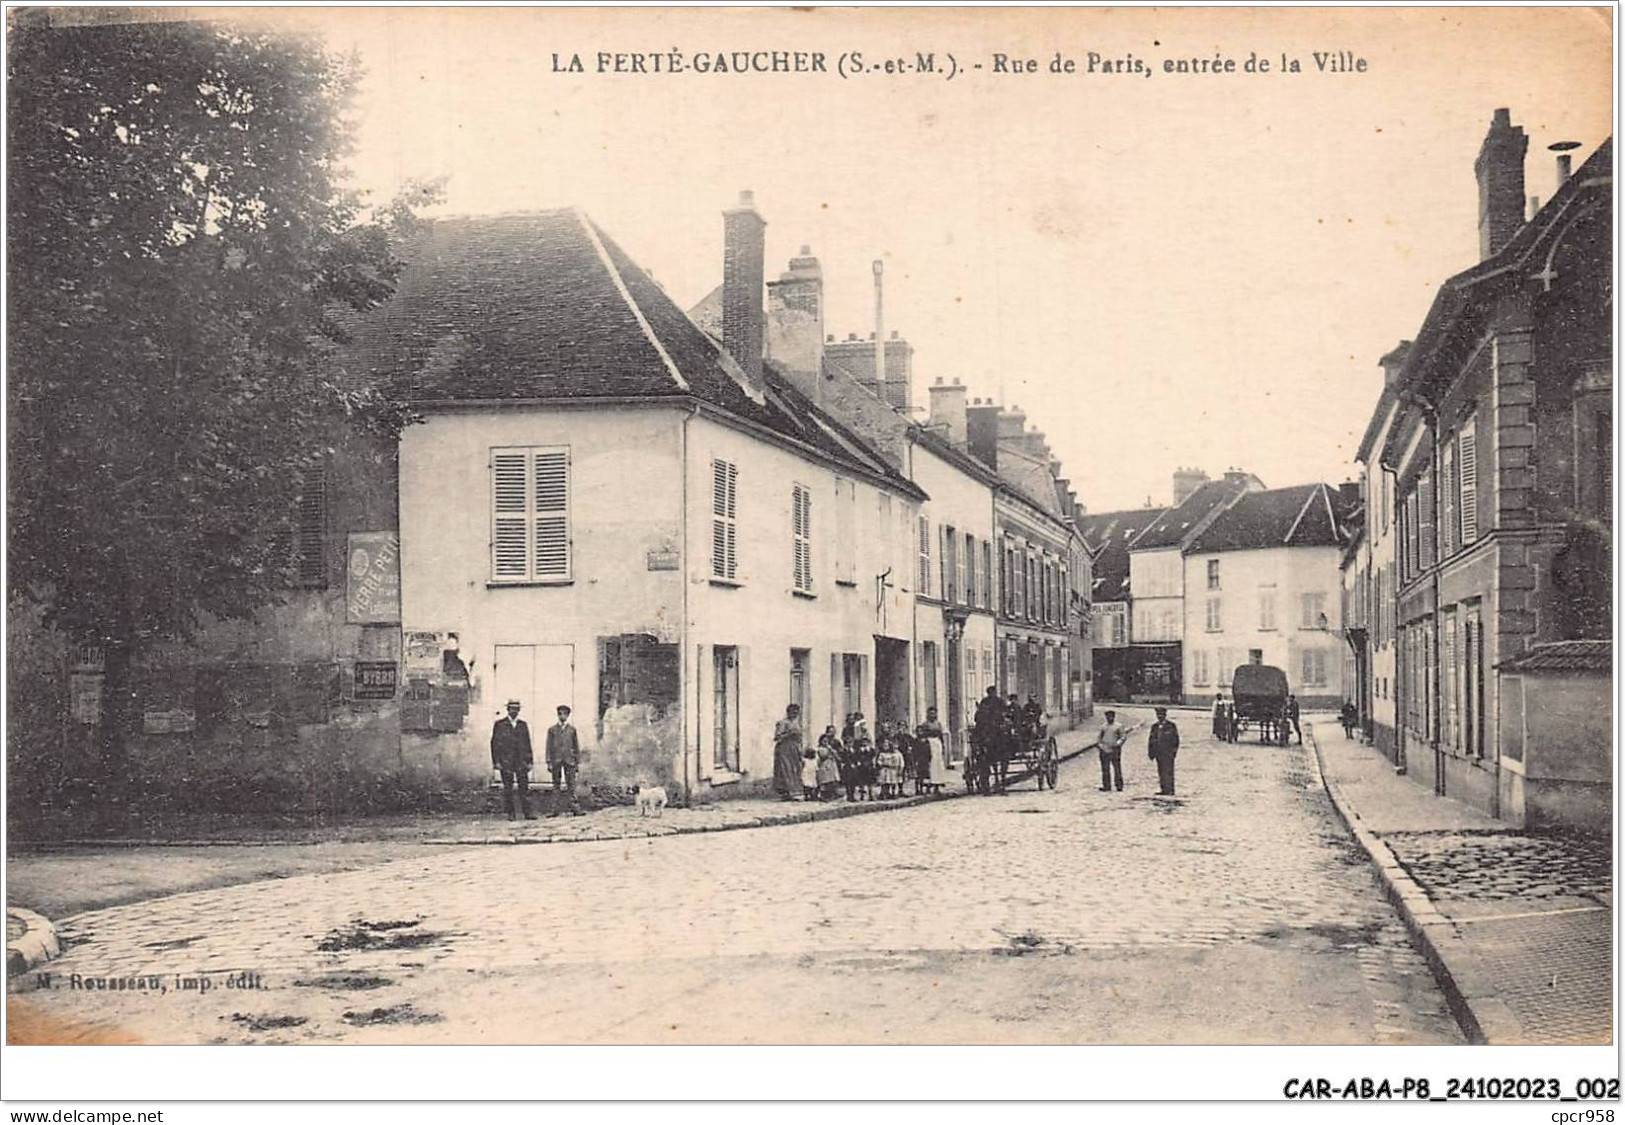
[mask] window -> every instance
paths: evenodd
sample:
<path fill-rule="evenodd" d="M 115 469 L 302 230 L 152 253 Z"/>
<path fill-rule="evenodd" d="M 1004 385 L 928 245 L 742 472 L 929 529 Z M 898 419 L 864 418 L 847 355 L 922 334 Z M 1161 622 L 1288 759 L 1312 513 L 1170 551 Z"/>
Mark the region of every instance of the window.
<path fill-rule="evenodd" d="M 1192 679 L 1193 686 L 1206 686 L 1209 681 L 1208 653 L 1203 650 L 1196 650 L 1191 653 Z"/>
<path fill-rule="evenodd" d="M 959 587 L 957 569 L 957 558 L 955 529 L 945 523 L 941 526 L 942 544 L 942 596 L 944 601 L 950 603 L 957 600 Z"/>
<path fill-rule="evenodd" d="M 1322 629 L 1326 627 L 1325 614 L 1325 593 L 1306 593 L 1301 596 L 1301 610 L 1300 629 Z"/>
<path fill-rule="evenodd" d="M 498 448 L 491 452 L 492 492 L 492 579 L 496 582 L 529 582 L 568 581 L 571 576 L 571 545 L 569 521 L 570 464 L 568 447 Z"/>
<path fill-rule="evenodd" d="M 1320 649 L 1305 649 L 1302 653 L 1302 685 L 1306 687 L 1323 687 L 1326 683 L 1326 653 Z"/>
<path fill-rule="evenodd" d="M 837 584 L 856 585 L 856 511 L 855 482 L 838 476 L 835 482 L 835 503 L 836 531 L 834 547 L 835 567 L 835 580 Z"/>
<path fill-rule="evenodd" d="M 1217 597 L 1209 597 L 1206 602 L 1206 632 L 1217 632 L 1222 630 L 1222 621 L 1221 600 Z"/>
<path fill-rule="evenodd" d="M 713 482 L 712 577 L 731 581 L 737 578 L 737 465 L 720 459 L 713 459 Z"/>
<path fill-rule="evenodd" d="M 1476 450 L 1476 420 L 1470 419 L 1463 426 L 1457 440 L 1457 468 L 1459 495 L 1460 542 L 1463 547 L 1470 545 L 1478 539 L 1478 492 Z"/>
<path fill-rule="evenodd" d="M 1259 622 L 1258 629 L 1266 631 L 1276 629 L 1276 590 L 1272 589 L 1261 589 L 1259 593 Z"/>
<path fill-rule="evenodd" d="M 1207 589 L 1212 590 L 1220 590 L 1220 559 L 1211 559 L 1206 562 L 1207 574 Z"/>
<path fill-rule="evenodd" d="M 805 486 L 798 484 L 793 486 L 792 499 L 792 529 L 794 548 L 794 590 L 808 595 L 813 592 L 813 574 L 811 528 L 811 491 Z"/>
<path fill-rule="evenodd" d="M 918 595 L 925 597 L 931 596 L 931 564 L 930 527 L 928 518 L 922 515 L 918 520 Z"/>
<path fill-rule="evenodd" d="M 321 588 L 327 585 L 325 552 L 326 514 L 325 469 L 318 463 L 303 473 L 296 502 L 297 508 L 292 549 L 292 570 L 295 584 L 300 587 Z"/>
<path fill-rule="evenodd" d="M 1418 540 L 1420 549 L 1419 568 L 1424 570 L 1433 566 L 1436 560 L 1435 520 L 1434 509 L 1434 482 L 1431 469 L 1424 469 L 1419 478 L 1417 490 L 1418 520 Z"/>

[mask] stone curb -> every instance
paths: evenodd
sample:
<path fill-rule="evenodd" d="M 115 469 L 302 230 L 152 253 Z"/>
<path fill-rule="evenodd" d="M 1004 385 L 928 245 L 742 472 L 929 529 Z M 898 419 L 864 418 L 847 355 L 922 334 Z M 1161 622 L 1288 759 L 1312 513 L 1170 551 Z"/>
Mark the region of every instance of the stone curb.
<path fill-rule="evenodd" d="M 1315 752 L 1309 757 L 1335 811 L 1370 858 L 1386 897 L 1393 904 L 1443 992 L 1449 1008 L 1468 1041 L 1475 1044 L 1508 1044 L 1529 1042 L 1524 1027 L 1498 993 L 1496 979 L 1461 936 L 1452 919 L 1438 911 L 1421 886 L 1409 874 L 1387 843 L 1363 824 L 1356 810 L 1342 793 L 1341 786 L 1326 774 L 1317 737 L 1312 729 L 1306 730 Z"/>
<path fill-rule="evenodd" d="M 355 840 L 359 843 L 383 842 L 431 846 L 538 845 L 644 839 L 780 826 L 849 817 L 907 808 L 969 796 L 962 788 L 886 802 L 865 802 L 759 816 L 731 823 L 690 825 L 665 829 L 535 836 L 489 834 L 473 836 Z M 184 847 L 291 847 L 334 842 L 331 836 L 314 835 L 306 837 L 281 839 L 257 838 L 231 839 L 216 838 L 151 840 L 124 838 L 104 839 L 80 838 L 42 842 L 42 850 L 82 848 L 120 849 Z M 1098 740 L 1057 756 L 1060 762 L 1067 762 L 1097 747 Z M 1032 778 L 1032 771 L 1010 775 L 1011 784 Z"/>
<path fill-rule="evenodd" d="M 42 962 L 59 956 L 61 951 L 55 928 L 50 920 L 30 910 L 7 906 L 6 917 L 20 921 L 25 927 L 25 933 L 14 940 L 7 940 L 7 978 L 22 974 Z"/>

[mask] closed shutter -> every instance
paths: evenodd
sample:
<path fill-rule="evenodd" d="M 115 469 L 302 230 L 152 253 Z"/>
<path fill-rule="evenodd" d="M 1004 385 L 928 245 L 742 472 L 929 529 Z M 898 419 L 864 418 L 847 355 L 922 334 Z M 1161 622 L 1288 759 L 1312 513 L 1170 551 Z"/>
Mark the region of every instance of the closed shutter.
<path fill-rule="evenodd" d="M 1457 510 L 1458 490 L 1455 483 L 1456 443 L 1453 441 L 1446 443 L 1442 453 L 1439 500 L 1442 525 L 1439 536 L 1442 560 L 1451 557 L 1456 551 L 1458 544 L 1458 529 Z"/>
<path fill-rule="evenodd" d="M 1459 454 L 1458 459 L 1460 521 L 1462 545 L 1466 546 L 1476 541 L 1478 532 L 1478 494 L 1476 452 L 1476 424 L 1470 420 L 1463 428 L 1458 439 Z"/>
<path fill-rule="evenodd" d="M 1417 492 L 1419 511 L 1418 525 L 1420 554 L 1419 567 L 1424 570 L 1432 566 L 1435 560 L 1434 482 L 1431 471 L 1424 471 L 1419 479 Z"/>
<path fill-rule="evenodd" d="M 563 450 L 538 451 L 533 454 L 535 494 L 535 577 L 542 579 L 567 578 L 570 573 L 570 546 L 568 512 L 569 490 L 569 454 Z"/>
<path fill-rule="evenodd" d="M 569 451 L 563 447 L 522 449 L 495 449 L 491 454 L 492 496 L 492 581 L 546 581 L 567 580 L 571 574 Z"/>
<path fill-rule="evenodd" d="M 931 593 L 931 567 L 930 526 L 928 518 L 922 515 L 918 520 L 918 594 L 923 597 L 929 597 Z"/>
<path fill-rule="evenodd" d="M 529 512 L 526 482 L 527 455 L 523 452 L 499 452 L 492 455 L 493 504 L 493 577 L 497 580 L 522 580 L 529 577 L 531 570 Z"/>
<path fill-rule="evenodd" d="M 970 599 L 967 584 L 967 554 L 971 545 L 967 542 L 964 546 L 964 550 L 959 550 L 956 543 L 955 558 L 955 594 L 954 601 L 959 604 L 967 604 Z"/>
<path fill-rule="evenodd" d="M 810 490 L 801 485 L 795 485 L 792 494 L 792 516 L 794 588 L 799 591 L 809 593 L 813 590 L 811 539 Z"/>
<path fill-rule="evenodd" d="M 731 580 L 737 577 L 737 465 L 720 459 L 713 459 L 713 534 L 712 553 L 713 577 Z"/>

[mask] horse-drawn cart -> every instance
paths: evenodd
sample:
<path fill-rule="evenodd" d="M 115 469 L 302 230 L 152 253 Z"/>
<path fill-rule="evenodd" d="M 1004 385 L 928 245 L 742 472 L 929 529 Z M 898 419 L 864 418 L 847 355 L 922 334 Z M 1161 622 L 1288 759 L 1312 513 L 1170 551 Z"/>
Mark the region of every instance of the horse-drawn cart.
<path fill-rule="evenodd" d="M 1288 684 L 1286 674 L 1279 668 L 1260 664 L 1243 664 L 1234 669 L 1232 680 L 1233 713 L 1228 730 L 1229 741 L 1238 742 L 1244 731 L 1256 726 L 1260 741 L 1286 745 L 1291 727 L 1288 711 Z"/>
<path fill-rule="evenodd" d="M 984 740 L 973 734 L 965 767 L 965 780 L 968 792 L 985 794 L 1006 788 L 1012 768 L 1036 779 L 1038 789 L 1056 789 L 1058 782 L 1059 755 L 1056 739 L 1048 734 L 1046 725 L 1041 724 L 1035 728 L 1005 727 L 996 738 Z"/>

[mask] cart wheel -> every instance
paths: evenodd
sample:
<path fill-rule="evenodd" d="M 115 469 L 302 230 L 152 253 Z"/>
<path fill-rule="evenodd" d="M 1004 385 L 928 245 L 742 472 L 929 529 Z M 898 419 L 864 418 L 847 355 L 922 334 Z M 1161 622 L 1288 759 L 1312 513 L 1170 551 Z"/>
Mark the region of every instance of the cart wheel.
<path fill-rule="evenodd" d="M 1052 737 L 1046 746 L 1047 756 L 1046 769 L 1049 787 L 1052 791 L 1057 788 L 1059 763 L 1058 754 L 1058 745 Z"/>

